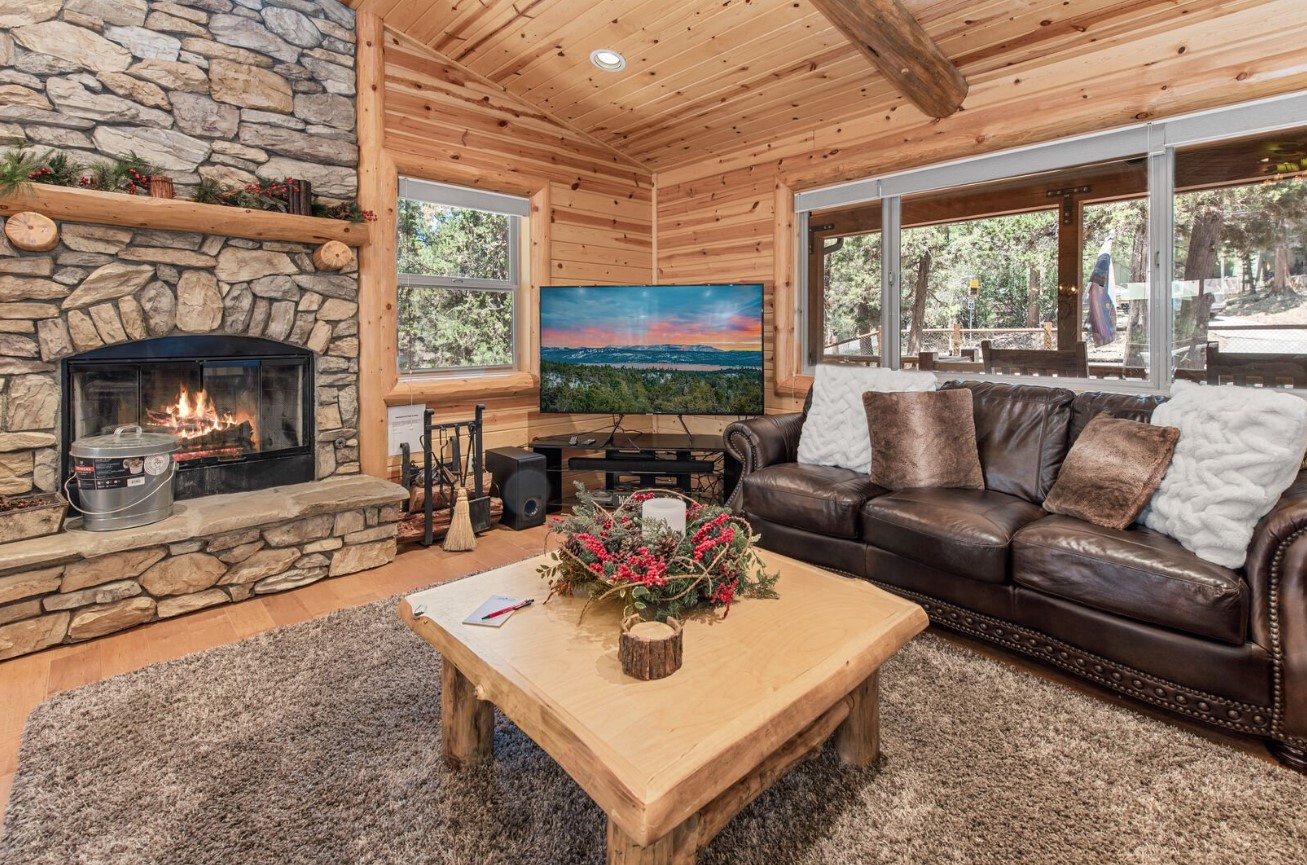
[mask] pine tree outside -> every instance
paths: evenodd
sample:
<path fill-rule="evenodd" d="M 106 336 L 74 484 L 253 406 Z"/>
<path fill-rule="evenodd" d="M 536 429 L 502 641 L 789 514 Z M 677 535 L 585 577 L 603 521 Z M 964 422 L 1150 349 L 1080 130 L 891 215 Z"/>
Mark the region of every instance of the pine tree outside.
<path fill-rule="evenodd" d="M 516 243 L 513 223 L 518 217 L 463 207 L 457 207 L 416 200 L 398 200 L 398 358 L 400 375 L 458 369 L 507 367 L 513 364 Z"/>

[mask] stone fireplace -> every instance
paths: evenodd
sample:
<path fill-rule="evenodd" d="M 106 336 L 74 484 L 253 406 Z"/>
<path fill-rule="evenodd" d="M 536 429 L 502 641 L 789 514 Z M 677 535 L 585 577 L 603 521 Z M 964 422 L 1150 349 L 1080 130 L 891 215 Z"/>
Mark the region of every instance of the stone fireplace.
<path fill-rule="evenodd" d="M 0 545 L 0 659 L 375 567 L 394 558 L 401 487 L 359 475 L 359 328 L 357 268 L 320 273 L 311 258 L 323 232 L 299 216 L 272 231 L 244 226 L 242 212 L 213 205 L 161 209 L 123 194 L 84 192 L 96 218 L 63 210 L 58 246 L 36 254 L 15 250 L 0 236 L 0 496 L 59 490 L 69 475 L 68 448 L 73 440 L 128 423 L 173 432 L 183 441 L 173 516 L 152 525 L 105 532 L 72 531 Z M 29 141 L 37 155 L 55 149 L 82 163 L 137 154 L 171 177 L 180 197 L 188 197 L 201 182 L 241 185 L 293 177 L 309 181 L 327 204 L 357 195 L 354 17 L 339 0 L 53 0 L 11 6 L 0 19 L 0 63 L 8 77 L 0 102 L 0 133 Z"/>
<path fill-rule="evenodd" d="M 67 449 L 72 440 L 126 423 L 172 431 L 183 439 L 175 515 L 157 524 L 108 532 L 67 531 L 57 535 L 0 545 L 0 659 L 99 636 L 140 624 L 379 566 L 394 558 L 401 487 L 358 475 L 359 371 L 357 272 L 319 273 L 312 263 L 312 244 L 64 222 L 59 245 L 47 253 L 0 255 L 0 494 L 58 490 L 68 476 Z"/>
<path fill-rule="evenodd" d="M 57 490 L 67 476 L 66 450 L 74 437 L 98 434 L 122 422 L 182 429 L 194 446 L 184 445 L 182 498 L 357 473 L 358 367 L 357 274 L 316 272 L 309 244 L 63 223 L 60 245 L 49 253 L 0 258 L 0 295 L 17 299 L 0 303 L 0 425 L 0 494 Z M 182 418 L 182 389 L 191 412 L 202 392 L 207 405 L 217 399 L 219 418 L 231 415 L 230 442 L 218 435 L 196 436 L 201 428 Z"/>

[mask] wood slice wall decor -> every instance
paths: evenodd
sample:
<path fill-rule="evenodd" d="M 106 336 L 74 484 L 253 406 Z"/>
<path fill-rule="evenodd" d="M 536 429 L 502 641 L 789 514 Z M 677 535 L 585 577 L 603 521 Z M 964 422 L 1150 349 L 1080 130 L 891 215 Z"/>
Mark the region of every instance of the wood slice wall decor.
<path fill-rule="evenodd" d="M 316 268 L 321 271 L 340 271 L 350 266 L 355 260 L 354 253 L 350 247 L 339 241 L 328 241 L 317 248 L 313 254 L 312 259 Z"/>
<path fill-rule="evenodd" d="M 651 680 L 663 678 L 675 672 L 682 665 L 682 627 L 679 621 L 670 618 L 667 623 L 652 621 L 642 621 L 622 630 L 619 639 L 619 657 L 625 674 L 641 680 Z"/>
<path fill-rule="evenodd" d="M 58 244 L 59 238 L 58 229 L 54 221 L 40 213 L 29 211 L 24 211 L 15 214 L 5 222 L 4 230 L 7 238 L 14 246 L 22 250 L 32 252 L 43 252 L 51 250 Z"/>

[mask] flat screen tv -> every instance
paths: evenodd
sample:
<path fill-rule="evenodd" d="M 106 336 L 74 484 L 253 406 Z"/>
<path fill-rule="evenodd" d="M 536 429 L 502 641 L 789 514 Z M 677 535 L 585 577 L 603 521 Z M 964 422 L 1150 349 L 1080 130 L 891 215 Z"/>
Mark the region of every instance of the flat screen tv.
<path fill-rule="evenodd" d="M 592 286 L 541 286 L 540 295 L 541 411 L 547 413 L 752 415 L 763 413 L 762 285 L 743 284 Z"/>

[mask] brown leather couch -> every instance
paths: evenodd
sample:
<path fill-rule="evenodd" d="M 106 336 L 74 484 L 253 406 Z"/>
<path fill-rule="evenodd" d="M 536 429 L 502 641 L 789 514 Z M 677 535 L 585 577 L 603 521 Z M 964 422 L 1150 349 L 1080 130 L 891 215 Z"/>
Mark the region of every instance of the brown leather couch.
<path fill-rule="evenodd" d="M 795 463 L 805 412 L 732 422 L 724 432 L 726 448 L 744 467 L 729 503 L 761 533 L 761 546 L 867 580 L 922 604 L 934 623 L 1023 652 L 1132 697 L 1226 730 L 1263 737 L 1282 762 L 1307 772 L 1307 471 L 1257 527 L 1245 567 L 1235 571 L 1201 560 L 1172 539 L 1137 525 L 1121 532 L 1044 511 L 1041 506 L 1071 444 L 1097 412 L 1146 421 L 1162 398 L 985 382 L 947 382 L 941 388 L 967 387 L 973 391 L 978 444 L 987 489 L 913 489 L 890 492 L 853 470 Z"/>

